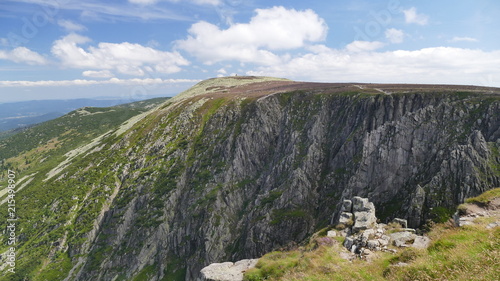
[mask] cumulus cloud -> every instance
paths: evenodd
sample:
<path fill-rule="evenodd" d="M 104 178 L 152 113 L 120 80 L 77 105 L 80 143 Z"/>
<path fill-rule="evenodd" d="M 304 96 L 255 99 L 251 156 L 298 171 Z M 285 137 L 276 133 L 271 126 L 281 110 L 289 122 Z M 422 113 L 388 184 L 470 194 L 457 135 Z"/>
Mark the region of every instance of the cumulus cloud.
<path fill-rule="evenodd" d="M 414 7 L 411 8 L 406 10 L 403 10 L 404 16 L 405 14 L 405 19 L 406 23 L 414 23 L 420 25 L 424 25 L 428 24 L 428 16 L 423 14 L 419 14 L 417 13 L 417 9 Z"/>
<path fill-rule="evenodd" d="M 189 35 L 187 39 L 175 42 L 177 47 L 188 52 L 207 64 L 212 64 L 216 62 L 227 60 L 236 60 L 266 65 L 272 65 L 280 62 L 282 58 L 272 52 L 278 50 L 288 50 L 303 47 L 308 42 L 316 42 L 324 40 L 328 29 L 324 20 L 311 10 L 299 11 L 282 7 L 274 7 L 269 9 L 256 9 L 256 15 L 247 23 L 232 24 L 229 28 L 221 30 L 218 26 L 203 21 L 193 24 L 189 30 Z"/>
<path fill-rule="evenodd" d="M 166 74 L 178 72 L 181 70 L 180 66 L 184 66 L 190 63 L 177 52 L 170 52 L 160 51 L 153 48 L 127 42 L 121 43 L 100 43 L 96 46 L 89 46 L 86 50 L 79 45 L 91 42 L 90 38 L 72 33 L 54 42 L 51 50 L 53 55 L 61 60 L 62 64 L 66 67 L 115 71 L 122 74 L 138 76 L 143 76 L 147 73 L 166 73 Z"/>
<path fill-rule="evenodd" d="M 23 47 L 18 47 L 10 51 L 6 51 L 0 50 L 0 59 L 3 59 L 12 61 L 18 63 L 26 63 L 32 65 L 42 65 L 47 64 L 47 60 L 42 56 L 36 52 L 32 51 L 27 48 Z"/>
<path fill-rule="evenodd" d="M 72 22 L 72 21 L 62 19 L 64 20 L 58 20 L 58 25 L 65 29 L 65 30 L 69 32 L 78 31 L 82 31 L 86 30 L 86 27 L 80 24 Z"/>
<path fill-rule="evenodd" d="M 401 30 L 396 29 L 394 28 L 390 28 L 385 31 L 385 35 L 389 42 L 394 43 L 402 43 L 404 39 L 404 32 Z"/>
<path fill-rule="evenodd" d="M 412 51 L 364 52 L 350 53 L 346 50 L 331 49 L 324 46 L 309 49 L 313 52 L 292 59 L 282 64 L 271 66 L 262 66 L 254 71 L 249 71 L 247 75 L 266 75 L 318 81 L 335 81 L 339 82 L 352 81 L 390 83 L 425 83 L 468 84 L 483 85 L 482 81 L 487 77 L 493 76 L 500 77 L 500 71 L 498 67 L 500 63 L 500 51 L 484 51 L 459 48 L 443 47 L 426 48 Z M 497 82 L 497 84 L 488 86 L 500 86 Z"/>

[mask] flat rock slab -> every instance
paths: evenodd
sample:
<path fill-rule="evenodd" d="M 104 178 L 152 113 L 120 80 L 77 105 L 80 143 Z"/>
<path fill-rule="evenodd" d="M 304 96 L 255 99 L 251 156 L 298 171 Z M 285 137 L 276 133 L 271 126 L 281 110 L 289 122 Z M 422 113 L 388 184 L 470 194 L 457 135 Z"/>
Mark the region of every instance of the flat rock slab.
<path fill-rule="evenodd" d="M 258 259 L 245 259 L 247 260 L 242 260 L 235 263 L 230 262 L 218 263 L 214 263 L 202 269 L 201 272 L 204 280 L 211 281 L 243 281 L 243 273 L 247 270 L 253 268 L 257 263 Z"/>
<path fill-rule="evenodd" d="M 390 237 L 393 242 L 394 246 L 400 247 L 409 246 L 408 243 L 409 242 L 411 241 L 410 245 L 413 244 L 413 240 L 418 236 L 414 234 L 413 233 L 408 231 L 403 231 L 405 232 L 398 232 L 389 234 Z"/>
<path fill-rule="evenodd" d="M 429 246 L 431 241 L 428 237 L 422 236 L 417 236 L 416 238 L 415 236 L 414 244 L 413 242 L 412 247 L 420 249 L 424 249 L 428 247 Z"/>

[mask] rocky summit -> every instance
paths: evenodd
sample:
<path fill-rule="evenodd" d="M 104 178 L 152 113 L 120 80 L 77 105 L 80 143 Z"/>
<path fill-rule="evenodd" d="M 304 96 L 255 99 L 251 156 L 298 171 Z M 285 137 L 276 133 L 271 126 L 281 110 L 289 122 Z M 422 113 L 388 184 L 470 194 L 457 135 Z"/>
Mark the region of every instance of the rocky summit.
<path fill-rule="evenodd" d="M 389 225 L 396 217 L 406 221 L 404 228 L 417 228 L 429 221 L 446 221 L 464 200 L 500 185 L 500 89 L 468 86 L 329 83 L 311 83 L 264 77 L 227 77 L 203 81 L 178 96 L 160 103 L 102 110 L 87 108 L 29 129 L 1 141 L 2 189 L 11 170 L 15 172 L 17 181 L 16 205 L 18 211 L 16 261 L 16 280 L 195 280 L 202 278 L 201 270 L 212 263 L 231 262 L 257 258 L 276 249 L 289 247 L 309 237 L 319 229 L 342 222 L 354 233 L 374 231 L 361 241 L 360 247 L 382 247 L 390 233 L 378 233 L 381 223 Z M 390 238 L 403 246 L 420 240 L 410 229 Z M 0 281 L 13 277 L 2 271 Z M 0 208 L 1 215 L 8 217 L 7 208 Z M 2 192 L 1 202 L 5 205 L 7 192 Z"/>

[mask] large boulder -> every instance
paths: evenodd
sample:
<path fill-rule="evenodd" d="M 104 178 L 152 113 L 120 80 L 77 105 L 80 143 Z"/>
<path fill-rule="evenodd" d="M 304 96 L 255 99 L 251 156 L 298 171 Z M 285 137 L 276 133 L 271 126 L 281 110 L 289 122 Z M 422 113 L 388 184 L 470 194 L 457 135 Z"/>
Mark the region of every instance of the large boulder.
<path fill-rule="evenodd" d="M 401 232 L 397 232 L 389 234 L 389 236 L 393 242 L 393 245 L 398 247 L 402 247 L 409 246 L 414 243 L 415 238 L 418 236 L 413 233 L 408 231 L 405 231 Z"/>
<path fill-rule="evenodd" d="M 346 212 L 342 212 L 339 219 L 339 224 L 342 224 L 346 226 L 350 226 L 353 225 L 354 220 L 353 219 L 353 214 L 351 213 Z"/>
<path fill-rule="evenodd" d="M 369 202 L 367 198 L 362 198 L 357 196 L 352 198 L 352 205 L 354 220 L 354 224 L 352 230 L 355 232 L 366 229 L 371 228 L 376 224 L 377 219 L 375 215 L 375 207 L 373 203 Z"/>
<path fill-rule="evenodd" d="M 249 269 L 253 268 L 257 263 L 258 259 L 246 259 L 234 263 L 230 262 L 218 263 L 214 263 L 202 269 L 201 272 L 203 279 L 203 281 L 243 281 L 243 273 Z"/>

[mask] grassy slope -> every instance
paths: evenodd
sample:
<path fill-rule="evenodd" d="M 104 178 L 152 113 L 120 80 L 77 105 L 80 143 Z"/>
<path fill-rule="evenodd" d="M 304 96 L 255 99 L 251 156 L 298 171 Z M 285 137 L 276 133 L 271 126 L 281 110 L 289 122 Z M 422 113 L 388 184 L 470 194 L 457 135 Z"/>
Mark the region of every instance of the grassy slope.
<path fill-rule="evenodd" d="M 32 276 L 37 276 L 35 280 L 60 280 L 72 265 L 67 253 L 58 253 L 52 255 L 51 246 L 55 239 L 68 236 L 83 240 L 84 234 L 90 229 L 78 229 L 71 226 L 59 227 L 70 218 L 77 218 L 91 228 L 93 219 L 86 213 L 79 214 L 77 209 L 71 209 L 75 202 L 82 201 L 88 191 L 87 185 L 98 182 L 106 182 L 110 186 L 114 185 L 115 178 L 105 177 L 106 171 L 101 174 L 102 178 L 90 179 L 74 178 L 68 181 L 66 185 L 51 181 L 45 182 L 47 173 L 67 157 L 66 153 L 87 143 L 106 132 L 117 129 L 123 122 L 164 102 L 167 99 L 155 99 L 107 108 L 85 108 L 74 111 L 64 116 L 35 126 L 8 138 L 0 142 L 0 201 L 4 201 L 7 195 L 5 188 L 7 169 L 16 170 L 16 214 L 19 219 L 17 226 L 19 236 L 16 251 L 18 255 L 16 266 L 17 271 L 15 275 L 8 275 L 9 280 L 34 280 Z M 95 202 L 90 210 L 99 209 L 98 200 L 103 201 L 98 192 L 87 198 Z M 7 248 L 7 238 L 4 234 L 0 252 L 4 253 Z M 6 217 L 7 206 L 3 204 L 0 208 L 0 216 Z M 111 163 L 104 161 L 101 165 L 110 167 Z M 65 170 L 78 169 L 78 165 L 72 166 Z M 1 221 L 0 227 L 5 227 L 6 221 Z M 88 159 L 74 159 L 80 163 Z M 47 256 L 51 256 L 51 263 L 48 263 Z"/>
<path fill-rule="evenodd" d="M 449 223 L 435 224 L 427 235 L 434 241 L 427 250 L 418 250 L 411 248 L 400 250 L 397 254 L 385 253 L 377 253 L 377 257 L 370 262 L 359 260 L 351 262 L 340 258 L 339 253 L 342 249 L 342 238 L 332 246 L 322 245 L 313 250 L 306 250 L 317 243 L 315 238 L 308 246 L 287 252 L 273 252 L 266 255 L 259 260 L 256 268 L 248 271 L 245 275 L 245 280 L 284 280 L 288 281 L 299 280 L 323 281 L 338 280 L 479 280 L 500 280 L 500 266 L 498 259 L 500 252 L 500 228 L 487 229 L 486 225 L 497 218 L 476 219 L 476 225 L 469 225 L 458 228 Z M 495 197 L 500 197 L 500 187 L 475 198 L 468 199 L 469 203 L 482 202 L 488 202 Z M 406 263 L 406 266 L 398 266 L 397 263 Z"/>

